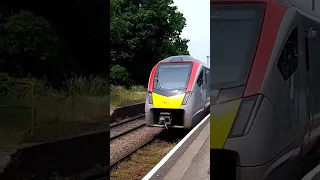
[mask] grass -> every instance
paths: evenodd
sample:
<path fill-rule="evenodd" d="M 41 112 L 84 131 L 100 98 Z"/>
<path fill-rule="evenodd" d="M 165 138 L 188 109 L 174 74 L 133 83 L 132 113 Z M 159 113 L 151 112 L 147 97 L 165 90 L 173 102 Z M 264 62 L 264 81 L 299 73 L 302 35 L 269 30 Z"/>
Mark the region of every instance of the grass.
<path fill-rule="evenodd" d="M 175 143 L 171 143 L 166 141 L 160 140 L 155 140 L 153 143 L 139 150 L 130 157 L 129 159 L 119 163 L 115 168 L 111 169 L 110 175 L 110 179 L 115 180 L 125 180 L 130 179 L 135 180 L 139 180 L 143 178 L 169 151 L 177 144 Z"/>
<path fill-rule="evenodd" d="M 144 102 L 146 97 L 146 88 L 145 88 L 142 86 L 133 86 L 129 89 L 119 86 L 111 86 L 110 91 L 110 106 L 111 110 L 116 109 L 114 108 L 119 107 L 129 105 L 131 104 Z"/>
<path fill-rule="evenodd" d="M 56 139 L 78 134 L 83 132 L 108 128 L 109 122 L 110 106 L 112 110 L 117 107 L 137 102 L 143 102 L 145 98 L 145 89 L 140 86 L 134 86 L 128 89 L 118 86 L 113 86 L 109 87 L 108 80 L 96 75 L 84 76 L 73 76 L 65 81 L 62 88 L 57 90 L 52 88 L 46 79 L 38 79 L 31 77 L 17 79 L 0 72 L 0 112 L 1 116 L 0 125 L 0 149 L 15 147 L 22 143 L 27 142 L 51 141 Z"/>

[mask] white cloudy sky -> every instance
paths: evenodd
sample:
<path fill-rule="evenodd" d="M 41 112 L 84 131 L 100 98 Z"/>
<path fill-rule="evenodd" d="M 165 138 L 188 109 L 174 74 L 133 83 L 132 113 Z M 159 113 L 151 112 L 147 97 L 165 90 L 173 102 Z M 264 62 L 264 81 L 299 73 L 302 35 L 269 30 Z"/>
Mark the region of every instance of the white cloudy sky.
<path fill-rule="evenodd" d="M 206 55 L 210 55 L 210 0 L 174 0 L 174 5 L 178 7 L 178 11 L 183 13 L 186 20 L 187 26 L 184 28 L 181 36 L 190 40 L 188 44 L 190 55 L 206 63 L 207 61 Z"/>

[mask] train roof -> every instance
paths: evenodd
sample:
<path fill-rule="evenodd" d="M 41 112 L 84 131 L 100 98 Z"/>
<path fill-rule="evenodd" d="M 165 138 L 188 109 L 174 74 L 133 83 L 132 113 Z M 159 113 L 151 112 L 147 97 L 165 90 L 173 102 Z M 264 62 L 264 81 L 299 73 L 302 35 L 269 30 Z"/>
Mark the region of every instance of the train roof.
<path fill-rule="evenodd" d="M 197 59 L 191 56 L 187 55 L 179 55 L 175 56 L 171 56 L 164 59 L 159 62 L 179 62 L 188 61 L 193 60 L 191 61 L 196 61 L 207 68 L 211 68 L 208 65 Z"/>
<path fill-rule="evenodd" d="M 308 18 L 320 23 L 320 1 L 316 0 L 306 1 L 308 0 L 210 0 L 211 3 L 216 2 L 249 2 L 247 3 L 254 2 L 278 2 L 294 8 L 302 15 Z M 315 8 L 315 10 L 312 10 L 312 6 L 316 7 Z"/>
<path fill-rule="evenodd" d="M 314 4 L 316 7 L 316 4 L 319 8 L 314 10 L 311 9 L 312 3 L 311 1 L 293 0 L 279 0 L 277 1 L 282 2 L 290 6 L 295 8 L 300 14 L 315 21 L 320 23 L 320 1 L 317 5 L 317 2 L 315 0 Z"/>

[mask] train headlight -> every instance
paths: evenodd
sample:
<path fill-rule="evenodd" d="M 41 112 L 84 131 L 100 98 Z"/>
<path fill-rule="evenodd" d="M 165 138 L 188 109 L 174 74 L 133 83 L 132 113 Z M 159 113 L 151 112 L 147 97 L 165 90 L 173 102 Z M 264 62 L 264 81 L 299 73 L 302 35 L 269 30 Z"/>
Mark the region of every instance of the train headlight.
<path fill-rule="evenodd" d="M 263 97 L 264 96 L 258 95 L 254 95 L 256 96 L 247 97 L 242 100 L 241 104 L 239 109 L 235 120 L 230 133 L 229 137 L 235 137 L 242 136 L 248 133 L 249 129 L 254 121 L 255 115 L 262 101 Z"/>
<path fill-rule="evenodd" d="M 149 104 L 153 104 L 152 95 L 152 93 L 150 92 L 148 92 L 147 97 Z"/>
<path fill-rule="evenodd" d="M 189 100 L 191 97 L 192 96 L 192 92 L 187 92 L 185 95 L 185 96 L 183 100 L 182 105 L 184 105 L 188 104 Z"/>

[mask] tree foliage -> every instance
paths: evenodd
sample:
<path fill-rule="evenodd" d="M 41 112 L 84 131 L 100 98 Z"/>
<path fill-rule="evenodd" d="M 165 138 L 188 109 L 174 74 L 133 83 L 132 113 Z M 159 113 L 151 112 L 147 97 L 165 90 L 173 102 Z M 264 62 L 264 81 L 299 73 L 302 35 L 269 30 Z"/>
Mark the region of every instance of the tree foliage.
<path fill-rule="evenodd" d="M 63 86 L 62 81 L 71 77 L 73 73 L 79 75 L 88 76 L 92 73 L 108 79 L 109 75 L 108 65 L 109 57 L 109 53 L 106 49 L 109 44 L 108 40 L 109 32 L 109 17 L 104 13 L 108 12 L 108 2 L 104 1 L 57 1 L 51 0 L 45 1 L 37 0 L 31 1 L 13 0 L 6 2 L 0 2 L 0 72 L 7 72 L 12 76 L 21 77 L 25 77 L 29 74 L 38 78 L 45 76 L 54 88 L 58 89 Z"/>
<path fill-rule="evenodd" d="M 129 74 L 125 68 L 119 65 L 114 65 L 110 70 L 110 81 L 113 82 L 113 85 L 117 85 L 128 86 L 126 85 L 130 84 L 130 78 Z"/>
<path fill-rule="evenodd" d="M 39 78 L 46 76 L 53 86 L 58 88 L 64 78 L 73 73 L 86 75 L 95 73 L 107 78 L 107 69 L 108 53 L 105 48 L 107 43 L 107 18 L 104 10 L 101 14 L 97 9 L 101 9 L 102 4 L 98 7 L 96 2 L 68 2 L 62 3 L 50 0 L 45 2 L 37 0 L 31 4 L 21 0 L 12 0 L 10 5 L 4 4 L 0 7 L 0 72 L 7 72 L 11 75 L 25 77 L 30 74 Z M 177 11 L 177 7 L 173 5 L 173 0 L 110 0 L 110 76 L 111 84 L 127 85 L 134 84 L 146 84 L 152 67 L 160 60 L 169 56 L 181 54 L 189 54 L 187 44 L 189 40 L 179 37 L 186 24 L 183 14 Z"/>
<path fill-rule="evenodd" d="M 43 64 L 55 64 L 59 57 L 59 38 L 55 34 L 49 22 L 42 18 L 34 16 L 31 12 L 25 11 L 21 11 L 7 17 L 2 17 L 0 25 L 0 51 L 2 59 L 2 70 L 8 70 L 17 69 L 21 76 L 28 74 L 30 72 L 40 72 L 39 68 L 43 68 Z"/>
<path fill-rule="evenodd" d="M 183 29 L 186 25 L 186 21 L 182 13 L 178 12 L 176 6 L 173 6 L 173 0 L 110 0 L 110 48 L 111 66 L 119 65 L 127 70 L 133 80 L 137 83 L 142 84 L 146 84 L 152 67 L 160 60 L 168 56 L 183 54 L 189 54 L 187 44 L 189 40 L 180 38 L 180 36 Z"/>

